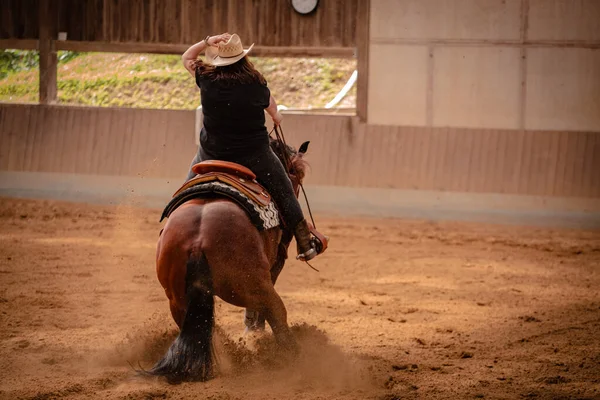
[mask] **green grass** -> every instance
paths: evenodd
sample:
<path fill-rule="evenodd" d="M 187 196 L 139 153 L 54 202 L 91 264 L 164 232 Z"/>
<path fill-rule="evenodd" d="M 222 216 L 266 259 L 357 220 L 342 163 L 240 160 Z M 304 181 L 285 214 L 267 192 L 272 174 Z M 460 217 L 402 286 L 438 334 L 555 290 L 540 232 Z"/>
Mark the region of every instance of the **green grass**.
<path fill-rule="evenodd" d="M 173 109 L 195 109 L 199 104 L 199 93 L 193 79 L 183 67 L 177 55 L 122 54 L 116 53 L 82 53 L 65 55 L 58 68 L 58 103 L 63 104 L 116 107 L 162 108 Z M 356 60 L 329 59 L 274 58 L 252 58 L 253 63 L 267 78 L 271 91 L 279 103 L 291 107 L 322 107 L 336 95 L 346 82 L 356 67 Z M 0 101 L 11 102 L 38 102 L 38 72 L 37 67 L 10 72 L 0 80 Z M 343 106 L 355 106 L 355 88 L 343 102 Z"/>

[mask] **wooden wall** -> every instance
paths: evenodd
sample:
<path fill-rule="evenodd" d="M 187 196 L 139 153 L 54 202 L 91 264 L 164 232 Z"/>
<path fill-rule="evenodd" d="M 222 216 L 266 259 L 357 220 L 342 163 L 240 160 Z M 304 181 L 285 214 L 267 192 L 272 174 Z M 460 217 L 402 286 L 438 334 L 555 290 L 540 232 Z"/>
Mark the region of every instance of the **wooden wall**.
<path fill-rule="evenodd" d="M 50 172 L 134 176 L 157 176 L 176 177 L 183 174 L 195 150 L 193 131 L 195 115 L 193 111 L 106 108 L 0 104 L 0 170 L 13 171 Z M 183 154 L 189 154 L 189 160 Z"/>
<path fill-rule="evenodd" d="M 39 0 L 0 0 L 0 39 L 37 39 L 39 36 Z"/>
<path fill-rule="evenodd" d="M 583 132 L 376 126 L 359 124 L 357 117 L 347 116 L 301 115 L 285 114 L 284 126 L 287 141 L 297 146 L 306 139 L 311 141 L 308 157 L 311 167 L 308 184 L 343 186 L 551 196 L 600 198 L 600 133 Z M 182 179 L 195 152 L 194 111 L 181 111 L 0 104 L 0 171 L 34 171 Z"/>
<path fill-rule="evenodd" d="M 200 40 L 209 35 L 226 31 L 239 33 L 246 43 L 254 42 L 263 46 L 355 47 L 356 38 L 356 19 L 359 0 L 321 0 L 317 12 L 308 16 L 302 16 L 294 12 L 289 0 L 52 0 L 57 31 L 67 32 L 67 40 L 82 41 L 159 43 L 190 44 Z M 1 0 L 1 17 L 0 39 L 38 39 L 39 0 Z"/>

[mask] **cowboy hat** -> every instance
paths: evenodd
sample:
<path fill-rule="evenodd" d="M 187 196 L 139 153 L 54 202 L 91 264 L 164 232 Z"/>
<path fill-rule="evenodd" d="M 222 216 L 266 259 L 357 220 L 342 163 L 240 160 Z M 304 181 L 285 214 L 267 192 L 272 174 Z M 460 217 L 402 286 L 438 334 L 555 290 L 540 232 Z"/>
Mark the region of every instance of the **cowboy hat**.
<path fill-rule="evenodd" d="M 227 42 L 221 43 L 217 46 L 209 46 L 206 50 L 206 55 L 207 63 L 216 66 L 224 66 L 233 64 L 247 55 L 255 44 L 250 45 L 248 49 L 244 50 L 240 37 L 236 34 L 233 34 Z"/>

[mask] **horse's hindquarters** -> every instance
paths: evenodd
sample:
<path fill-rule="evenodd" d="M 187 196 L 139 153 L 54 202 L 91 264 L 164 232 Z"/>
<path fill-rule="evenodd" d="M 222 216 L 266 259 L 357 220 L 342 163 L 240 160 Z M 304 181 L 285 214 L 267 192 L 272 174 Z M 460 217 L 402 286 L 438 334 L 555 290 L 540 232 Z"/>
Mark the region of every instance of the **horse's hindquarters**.
<path fill-rule="evenodd" d="M 173 370 L 173 364 L 177 359 L 170 351 L 184 353 L 178 357 L 197 364 L 196 372 L 189 379 L 205 379 L 209 374 L 205 356 L 206 346 L 210 341 L 206 335 L 207 324 L 214 324 L 207 314 L 211 309 L 214 294 L 234 305 L 258 311 L 266 318 L 279 342 L 287 348 L 293 347 L 294 341 L 288 326 L 285 306 L 274 288 L 270 270 L 276 259 L 281 233 L 276 229 L 260 232 L 253 226 L 245 212 L 235 204 L 224 200 L 209 201 L 190 201 L 177 209 L 172 213 L 160 237 L 157 250 L 157 273 L 168 297 L 173 317 L 181 329 L 181 333 L 167 355 L 153 368 L 156 374 L 169 377 Z M 195 352 L 204 358 L 194 358 L 186 352 Z M 197 321 L 188 328 L 190 318 Z"/>
<path fill-rule="evenodd" d="M 280 230 L 276 229 L 260 232 L 253 226 L 243 210 L 235 204 L 226 200 L 221 199 L 209 201 L 192 200 L 181 206 L 172 213 L 160 237 L 157 250 L 157 272 L 159 280 L 174 307 L 180 310 L 185 309 L 185 284 L 186 264 L 190 257 L 204 255 L 208 263 L 213 282 L 213 293 L 231 304 L 242 307 L 256 303 L 253 293 L 259 287 L 272 286 L 270 268 L 275 262 L 280 236 Z"/>

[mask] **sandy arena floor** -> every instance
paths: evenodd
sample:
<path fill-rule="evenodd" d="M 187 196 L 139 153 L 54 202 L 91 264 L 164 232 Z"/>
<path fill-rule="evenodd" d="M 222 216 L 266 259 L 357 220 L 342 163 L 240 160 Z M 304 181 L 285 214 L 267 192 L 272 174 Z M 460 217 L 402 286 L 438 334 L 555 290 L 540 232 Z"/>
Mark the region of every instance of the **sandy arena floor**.
<path fill-rule="evenodd" d="M 322 271 L 318 274 L 295 260 L 288 262 L 277 285 L 292 324 L 307 324 L 296 329 L 304 352 L 293 365 L 281 365 L 260 350 L 254 337 L 243 338 L 242 310 L 219 302 L 217 308 L 217 323 L 232 344 L 220 350 L 222 374 L 210 382 L 172 386 L 159 380 L 138 378 L 128 363 L 150 367 L 176 334 L 168 312 L 167 302 L 154 274 L 154 251 L 159 228 L 159 210 L 0 198 L 0 399 L 221 399 L 467 399 L 471 398 L 600 399 L 600 232 L 528 228 L 459 223 L 437 223 L 388 219 L 355 219 L 318 216 L 317 226 L 332 237 L 331 248 L 313 264 Z"/>

